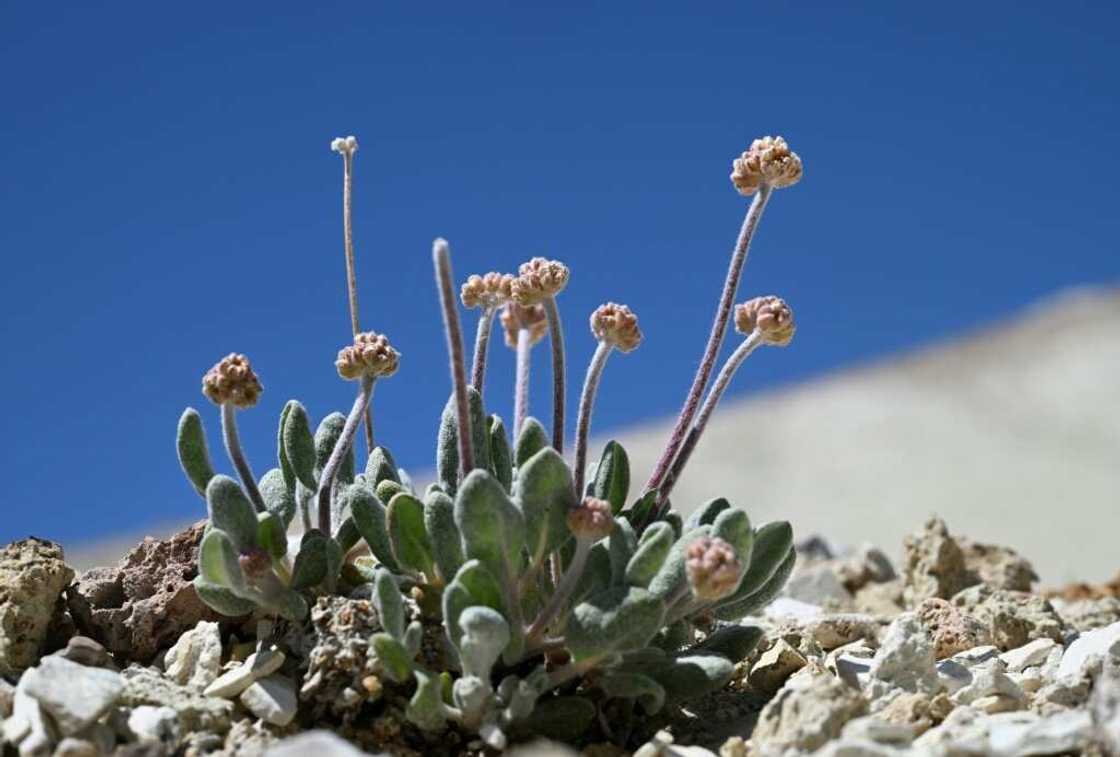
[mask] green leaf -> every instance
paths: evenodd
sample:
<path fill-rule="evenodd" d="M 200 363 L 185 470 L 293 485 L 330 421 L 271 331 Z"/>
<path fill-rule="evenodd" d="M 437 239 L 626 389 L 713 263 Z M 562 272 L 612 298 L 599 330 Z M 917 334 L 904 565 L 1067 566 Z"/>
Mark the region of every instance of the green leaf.
<path fill-rule="evenodd" d="M 409 655 L 415 658 L 420 652 L 423 640 L 424 626 L 422 622 L 418 620 L 414 620 L 406 627 L 402 643 Z"/>
<path fill-rule="evenodd" d="M 382 567 L 375 571 L 372 601 L 378 612 L 381 624 L 384 630 L 395 639 L 403 643 L 406 620 L 403 600 L 399 586 L 390 572 Z"/>
<path fill-rule="evenodd" d="M 626 568 L 634 554 L 637 547 L 637 538 L 627 519 L 621 516 L 616 518 L 614 528 L 608 540 L 608 548 L 611 562 L 612 584 L 619 585 L 625 583 Z"/>
<path fill-rule="evenodd" d="M 210 460 L 201 419 L 197 410 L 188 407 L 183 413 L 178 424 L 176 441 L 179 461 L 184 472 L 200 496 L 205 497 L 207 486 L 214 474 Z"/>
<path fill-rule="evenodd" d="M 307 617 L 309 609 L 307 603 L 298 592 L 291 590 L 284 590 L 270 602 L 270 607 L 282 617 L 293 622 L 301 622 Z"/>
<path fill-rule="evenodd" d="M 284 529 L 288 527 L 296 513 L 296 505 L 293 479 L 293 488 L 288 487 L 281 469 L 270 469 L 261 479 L 258 485 L 267 510 L 277 516 Z"/>
<path fill-rule="evenodd" d="M 420 501 L 411 495 L 403 492 L 395 495 L 387 507 L 387 524 L 392 550 L 398 564 L 403 567 L 430 576 L 434 575 L 433 568 L 432 545 L 425 528 L 423 506 Z"/>
<path fill-rule="evenodd" d="M 536 418 L 528 417 L 523 422 L 520 432 L 517 436 L 514 453 L 515 464 L 519 468 L 542 449 L 550 446 L 550 438 L 542 424 Z"/>
<path fill-rule="evenodd" d="M 370 643 L 389 678 L 397 683 L 403 683 L 407 681 L 413 672 L 414 664 L 401 643 L 386 633 L 374 633 L 370 639 Z"/>
<path fill-rule="evenodd" d="M 720 689 L 727 684 L 734 672 L 734 665 L 724 657 L 717 655 L 691 655 L 677 658 L 672 666 L 657 671 L 651 675 L 665 690 L 667 704 L 676 704 Z"/>
<path fill-rule="evenodd" d="M 774 574 L 756 591 L 739 600 L 732 602 L 727 602 L 715 608 L 714 613 L 717 618 L 724 620 L 738 620 L 766 606 L 781 593 L 792 572 L 796 562 L 796 550 L 791 549 Z"/>
<path fill-rule="evenodd" d="M 284 429 L 287 419 L 295 404 L 295 400 L 289 400 L 281 411 L 277 433 L 277 455 L 279 468 L 285 485 L 294 498 L 297 476 L 284 447 Z"/>
<path fill-rule="evenodd" d="M 609 502 L 613 513 L 617 515 L 622 511 L 629 491 L 630 483 L 630 469 L 628 456 L 623 447 L 617 442 L 613 440 L 608 442 L 599 461 L 591 489 L 592 496 Z"/>
<path fill-rule="evenodd" d="M 601 679 L 599 684 L 603 691 L 610 697 L 636 699 L 648 715 L 656 714 L 663 706 L 665 698 L 665 689 L 651 677 L 639 673 L 617 672 L 610 672 Z"/>
<path fill-rule="evenodd" d="M 712 523 L 711 537 L 722 539 L 732 546 L 743 565 L 749 567 L 753 551 L 754 533 L 747 513 L 737 509 L 727 509 L 720 513 Z"/>
<path fill-rule="evenodd" d="M 437 444 L 437 475 L 440 483 L 448 493 L 453 494 L 457 491 L 459 476 L 458 421 L 457 406 L 453 392 L 443 410 Z M 471 426 L 471 436 L 476 468 L 488 465 L 490 458 L 489 440 L 482 398 L 474 388 L 467 386 L 469 419 Z"/>
<path fill-rule="evenodd" d="M 637 527 L 647 524 L 657 503 L 658 494 L 656 490 L 651 490 L 642 495 L 625 514 L 631 523 Z"/>
<path fill-rule="evenodd" d="M 266 511 L 258 514 L 258 523 L 257 542 L 269 555 L 274 560 L 282 559 L 287 553 L 288 544 L 285 527 L 274 513 Z"/>
<path fill-rule="evenodd" d="M 239 617 L 247 615 L 256 610 L 257 605 L 251 600 L 240 597 L 225 587 L 208 582 L 203 576 L 199 575 L 193 581 L 194 588 L 200 599 L 210 608 L 222 615 L 230 617 Z"/>
<path fill-rule="evenodd" d="M 567 514 L 577 506 L 570 469 L 559 454 L 549 446 L 534 455 L 519 468 L 514 490 L 514 498 L 524 516 L 525 538 L 530 555 L 530 565 L 538 565 L 549 554 L 570 538 L 571 532 L 567 525 Z"/>
<path fill-rule="evenodd" d="M 314 438 L 316 461 L 315 477 L 317 481 L 341 436 L 345 425 L 346 418 L 341 412 L 334 412 L 323 419 L 317 428 Z M 341 485 L 353 483 L 355 475 L 355 457 L 354 446 L 352 443 L 338 470 L 335 480 Z"/>
<path fill-rule="evenodd" d="M 206 490 L 209 518 L 211 526 L 225 532 L 229 536 L 238 552 L 248 552 L 256 546 L 257 523 L 257 514 L 238 482 L 227 476 L 218 474 L 211 479 Z"/>
<path fill-rule="evenodd" d="M 340 550 L 344 553 L 349 552 L 362 538 L 351 515 L 345 518 L 337 530 L 334 536 L 334 540 L 338 543 Z"/>
<path fill-rule="evenodd" d="M 305 533 L 302 538 L 299 551 L 296 556 L 293 567 L 290 587 L 297 591 L 307 589 L 318 585 L 327 579 L 329 573 L 328 538 L 320 530 L 314 529 Z"/>
<path fill-rule="evenodd" d="M 720 602 L 721 606 L 742 606 L 745 599 L 760 589 L 778 569 L 792 549 L 793 537 L 792 528 L 787 521 L 775 521 L 764 525 L 757 529 L 754 536 L 752 551 L 749 565 L 736 591 Z"/>
<path fill-rule="evenodd" d="M 299 401 L 292 400 L 285 406 L 284 423 L 281 433 L 284 455 L 287 459 L 296 478 L 310 491 L 316 491 L 318 487 L 318 480 L 315 472 L 316 460 L 315 442 L 310 429 L 310 422 L 306 409 Z"/>
<path fill-rule="evenodd" d="M 241 589 L 244 585 L 244 578 L 239 563 L 237 551 L 228 535 L 220 529 L 210 528 L 205 532 L 199 547 L 199 574 L 208 584 L 231 589 Z"/>
<path fill-rule="evenodd" d="M 489 679 L 494 664 L 510 641 L 511 637 L 509 625 L 500 613 L 490 607 L 474 606 L 465 609 L 459 616 L 458 623 L 462 631 L 459 646 L 460 657 L 464 675 Z"/>
<path fill-rule="evenodd" d="M 501 582 L 514 579 L 521 551 L 525 544 L 525 523 L 521 512 L 514 504 L 494 477 L 486 471 L 476 469 L 466 477 L 456 497 L 454 519 L 460 533 L 466 557 L 479 559 Z"/>
<path fill-rule="evenodd" d="M 686 549 L 696 538 L 709 535 L 711 526 L 705 526 L 698 527 L 674 543 L 661 568 L 650 582 L 649 589 L 652 593 L 666 601 L 675 596 L 687 585 L 686 560 Z"/>
<path fill-rule="evenodd" d="M 344 502 L 348 504 L 355 526 L 377 560 L 394 572 L 400 569 L 393 554 L 387 527 L 385 508 L 373 493 L 363 485 L 355 484 L 346 488 L 343 494 Z"/>
<path fill-rule="evenodd" d="M 626 566 L 625 579 L 628 584 L 645 588 L 662 567 L 675 541 L 675 536 L 670 525 L 664 522 L 657 522 L 648 527 L 639 540 L 636 550 Z"/>
<path fill-rule="evenodd" d="M 590 595 L 595 594 L 606 589 L 612 585 L 612 571 L 609 550 L 604 542 L 599 542 L 592 546 L 586 565 L 573 593 L 573 601 L 579 601 Z"/>
<path fill-rule="evenodd" d="M 692 513 L 684 523 L 684 531 L 685 533 L 703 525 L 712 525 L 719 514 L 732 507 L 727 499 L 721 497 L 710 500 L 703 504 Z"/>
<path fill-rule="evenodd" d="M 511 490 L 513 474 L 513 463 L 509 440 L 502 419 L 494 413 L 487 418 L 487 426 L 490 445 L 490 469 L 495 477 L 507 492 Z"/>
<path fill-rule="evenodd" d="M 442 687 L 440 677 L 419 669 L 413 671 L 417 682 L 417 687 L 406 709 L 405 713 L 407 720 L 423 730 L 431 732 L 443 730 L 446 720 L 446 708 L 442 701 L 441 691 Z"/>
<path fill-rule="evenodd" d="M 576 662 L 645 647 L 664 623 L 666 609 L 664 602 L 646 590 L 636 587 L 612 587 L 594 595 L 574 608 L 569 617 L 565 634 L 568 648 Z"/>
<path fill-rule="evenodd" d="M 442 605 L 445 628 L 453 644 L 458 648 L 462 634 L 459 618 L 463 611 L 472 606 L 486 606 L 500 612 L 504 609 L 504 592 L 496 577 L 476 558 L 464 563 L 444 591 Z"/>
<path fill-rule="evenodd" d="M 395 483 L 401 483 L 395 462 L 389 450 L 381 446 L 376 446 L 368 457 L 365 472 L 367 477 L 375 486 L 383 481 L 391 481 Z"/>
<path fill-rule="evenodd" d="M 389 502 L 396 495 L 405 491 L 404 487 L 400 484 L 394 481 L 388 480 L 382 480 L 376 487 L 375 491 L 379 500 L 383 502 Z"/>
<path fill-rule="evenodd" d="M 596 715 L 595 705 L 585 697 L 577 696 L 561 696 L 540 700 L 526 723 L 528 730 L 559 742 L 573 743 L 588 732 Z"/>
<path fill-rule="evenodd" d="M 747 658 L 765 635 L 763 629 L 755 626 L 729 625 L 720 628 L 691 650 L 692 653 L 704 653 L 721 655 L 733 663 L 737 663 Z"/>
<path fill-rule="evenodd" d="M 459 532 L 454 520 L 454 501 L 446 494 L 438 490 L 429 490 L 424 503 L 424 525 L 432 546 L 432 554 L 441 577 L 446 583 L 456 574 L 463 562 L 462 546 Z"/>

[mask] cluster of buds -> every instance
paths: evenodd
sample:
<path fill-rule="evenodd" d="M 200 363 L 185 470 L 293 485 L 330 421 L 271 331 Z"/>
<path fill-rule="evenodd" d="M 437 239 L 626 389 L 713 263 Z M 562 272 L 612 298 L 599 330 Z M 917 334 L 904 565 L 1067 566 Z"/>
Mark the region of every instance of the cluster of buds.
<path fill-rule="evenodd" d="M 720 599 L 735 591 L 742 576 L 743 566 L 732 546 L 722 539 L 704 536 L 696 539 L 688 547 L 686 553 L 686 569 L 689 582 L 696 597 L 707 601 Z"/>
<path fill-rule="evenodd" d="M 754 194 L 764 184 L 772 188 L 783 188 L 793 185 L 801 179 L 803 172 L 803 165 L 798 155 L 791 151 L 783 137 L 765 137 L 754 140 L 746 152 L 733 161 L 733 168 L 730 179 L 741 195 L 748 196 Z"/>
<path fill-rule="evenodd" d="M 238 408 L 248 408 L 256 405 L 262 390 L 262 386 L 247 357 L 243 354 L 231 353 L 211 368 L 202 378 L 202 393 L 216 405 L 222 405 L 228 402 Z"/>
<path fill-rule="evenodd" d="M 604 500 L 589 496 L 585 498 L 579 506 L 571 510 L 567 516 L 568 527 L 576 538 L 593 542 L 609 536 L 615 525 L 610 503 Z"/>
<path fill-rule="evenodd" d="M 568 267 L 559 261 L 546 259 L 542 257 L 536 257 L 519 266 L 519 275 L 513 280 L 511 294 L 514 301 L 523 306 L 532 306 L 558 294 L 566 287 L 570 274 Z"/>
<path fill-rule="evenodd" d="M 490 272 L 483 275 L 474 274 L 468 277 L 467 281 L 461 286 L 461 301 L 466 308 L 481 308 L 485 310 L 496 308 L 506 304 L 510 300 L 512 293 L 512 287 L 515 277 L 510 274 L 503 274 L 495 272 Z"/>
<path fill-rule="evenodd" d="M 358 151 L 358 143 L 355 136 L 351 135 L 346 137 L 339 137 L 332 140 L 330 146 L 332 151 L 337 152 L 345 156 L 351 156 Z"/>
<path fill-rule="evenodd" d="M 519 330 L 524 329 L 528 331 L 530 345 L 534 345 L 542 340 L 548 332 L 547 314 L 541 304 L 525 307 L 511 301 L 501 310 L 500 319 L 504 329 L 506 345 L 516 350 Z"/>
<path fill-rule="evenodd" d="M 793 338 L 796 329 L 791 308 L 783 299 L 775 296 L 765 296 L 752 299 L 735 307 L 735 322 L 737 331 L 748 336 L 757 329 L 764 343 L 775 346 L 787 346 Z"/>
<path fill-rule="evenodd" d="M 609 302 L 598 307 L 592 314 L 590 318 L 591 331 L 597 340 L 604 342 L 624 352 L 629 352 L 636 348 L 641 343 L 642 335 L 638 322 L 638 317 L 625 305 Z"/>
<path fill-rule="evenodd" d="M 365 376 L 374 378 L 391 376 L 398 370 L 400 353 L 391 346 L 386 336 L 372 332 L 363 332 L 356 335 L 352 344 L 340 350 L 336 362 L 336 367 L 340 376 L 347 380 L 355 380 Z"/>

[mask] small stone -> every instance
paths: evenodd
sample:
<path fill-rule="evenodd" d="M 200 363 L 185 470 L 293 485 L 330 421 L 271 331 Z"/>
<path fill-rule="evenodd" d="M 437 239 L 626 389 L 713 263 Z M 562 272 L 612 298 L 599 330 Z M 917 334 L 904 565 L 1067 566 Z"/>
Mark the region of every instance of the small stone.
<path fill-rule="evenodd" d="M 824 564 L 814 564 L 795 572 L 784 588 L 784 595 L 808 604 L 820 606 L 849 607 L 853 597 L 837 577 L 831 566 Z"/>
<path fill-rule="evenodd" d="M 239 666 L 222 674 L 206 687 L 204 694 L 213 697 L 231 698 L 240 694 L 256 681 L 279 670 L 285 660 L 285 655 L 279 650 L 274 648 L 257 652 L 251 655 Z"/>
<path fill-rule="evenodd" d="M 240 694 L 240 701 L 257 717 L 273 725 L 286 726 L 294 719 L 298 709 L 297 694 L 295 684 L 288 678 L 278 675 L 270 675 L 256 681 Z"/>
<path fill-rule="evenodd" d="M 923 600 L 916 610 L 917 615 L 926 629 L 934 645 L 936 659 L 943 659 L 972 648 L 990 643 L 988 628 L 982 623 L 940 597 Z"/>
<path fill-rule="evenodd" d="M 1085 599 L 1070 601 L 1053 599 L 1052 603 L 1065 625 L 1079 632 L 1083 632 L 1106 626 L 1120 621 L 1120 598 L 1111 596 L 1107 597 Z"/>
<path fill-rule="evenodd" d="M 944 714 L 939 711 L 929 696 L 925 694 L 913 693 L 902 693 L 877 712 L 875 716 L 884 722 L 906 727 L 910 731 L 911 739 L 918 737 L 944 718 Z"/>
<path fill-rule="evenodd" d="M 1061 619 L 1047 600 L 1038 596 L 1021 592 L 993 589 L 983 584 L 963 590 L 952 598 L 952 603 L 988 626 L 992 643 L 1004 651 L 1018 648 L 1037 638 L 1049 638 L 1061 643 L 1064 639 Z"/>
<path fill-rule="evenodd" d="M 1058 644 L 1050 638 L 1039 638 L 1025 645 L 1001 654 L 1000 657 L 1009 672 L 1018 673 L 1029 667 L 1041 665 L 1047 658 L 1049 654 Z"/>
<path fill-rule="evenodd" d="M 1059 678 L 1079 678 L 1089 673 L 1092 667 L 1099 665 L 1102 660 L 1107 657 L 1115 658 L 1120 656 L 1120 622 L 1103 628 L 1086 632 L 1071 643 L 1064 653 L 1057 674 Z"/>
<path fill-rule="evenodd" d="M 875 650 L 862 640 L 839 647 L 828 654 L 825 660 L 825 667 L 851 687 L 861 689 L 868 678 Z"/>
<path fill-rule="evenodd" d="M 779 622 L 784 621 L 802 623 L 809 621 L 821 615 L 823 611 L 819 605 L 811 604 L 788 597 L 779 597 L 764 609 L 763 613 L 765 617 Z"/>
<path fill-rule="evenodd" d="M 824 651 L 829 651 L 862 639 L 875 640 L 881 627 L 872 616 L 858 613 L 838 613 L 825 615 L 811 621 L 805 625 L 806 632 L 817 642 Z"/>
<path fill-rule="evenodd" d="M 974 704 L 976 700 L 994 695 L 1001 695 L 1015 700 L 1020 703 L 1025 701 L 1025 695 L 1021 688 L 1007 676 L 1003 669 L 1001 661 L 997 659 L 980 664 L 971 670 L 972 678 L 971 683 L 957 691 L 951 698 L 956 704 Z"/>
<path fill-rule="evenodd" d="M 11 715 L 3 721 L 2 732 L 4 741 L 14 746 L 18 744 L 21 755 L 49 754 L 52 745 L 56 742 L 58 737 L 55 726 L 45 715 L 40 703 L 27 692 L 27 688 L 22 679 L 15 690 Z"/>
<path fill-rule="evenodd" d="M 997 757 L 1016 757 L 1027 755 L 1081 754 L 1092 740 L 1093 726 L 1090 714 L 1085 711 L 1069 711 L 1038 719 L 1027 718 L 1003 721 L 996 717 L 990 718 L 988 744 L 989 752 Z"/>
<path fill-rule="evenodd" d="M 953 659 L 937 661 L 936 668 L 940 681 L 948 693 L 952 694 L 971 684 L 974 679 L 969 668 Z"/>
<path fill-rule="evenodd" d="M 877 618 L 891 619 L 904 610 L 904 584 L 903 579 L 898 578 L 882 583 L 870 583 L 857 590 L 854 595 L 853 608 L 856 612 L 868 614 Z"/>
<path fill-rule="evenodd" d="M 21 682 L 26 679 L 26 692 L 36 699 L 58 726 L 62 736 L 75 735 L 105 714 L 121 695 L 124 685 L 119 674 L 105 669 L 85 667 L 64 658 L 52 655 L 42 659 L 39 666 L 26 672 Z"/>
<path fill-rule="evenodd" d="M 1023 700 L 1001 694 L 995 694 L 979 698 L 973 701 L 970 706 L 985 713 L 992 714 L 1011 712 L 1023 709 Z"/>
<path fill-rule="evenodd" d="M 867 713 L 868 702 L 856 691 L 812 662 L 789 679 L 760 713 L 751 739 L 754 749 L 764 754 L 786 750 L 814 751 L 839 735 L 845 723 Z"/>
<path fill-rule="evenodd" d="M 981 582 L 994 588 L 1015 591 L 1030 592 L 1034 582 L 1038 581 L 1038 577 L 1030 562 L 1008 547 L 974 542 L 964 537 L 957 537 L 957 541 L 963 553 L 966 569 L 977 576 Z"/>
<path fill-rule="evenodd" d="M 955 654 L 951 659 L 969 668 L 995 658 L 999 656 L 1000 652 L 996 646 L 990 644 L 975 647 Z"/>
<path fill-rule="evenodd" d="M 92 742 L 72 737 L 66 737 L 58 744 L 53 753 L 53 757 L 98 757 L 99 755 L 97 746 Z"/>
<path fill-rule="evenodd" d="M 913 747 L 915 754 L 958 755 L 985 755 L 988 751 L 988 724 L 991 717 L 971 707 L 962 706 L 956 708 L 949 713 L 940 726 L 931 729 L 915 740 Z M 1017 717 L 1024 717 L 1027 713 L 1013 713 Z M 1034 719 L 1038 716 L 1028 716 Z"/>
<path fill-rule="evenodd" d="M 948 599 L 963 589 L 977 582 L 976 577 L 969 574 L 965 564 L 964 554 L 956 540 L 950 535 L 946 525 L 940 518 L 933 517 L 926 522 L 921 530 L 906 537 L 904 544 L 903 576 L 905 581 L 904 598 L 909 606 L 915 606 L 923 600 L 934 597 Z"/>
<path fill-rule="evenodd" d="M 179 740 L 179 731 L 178 716 L 175 710 L 166 706 L 158 706 L 142 705 L 133 709 L 129 714 L 127 720 L 127 728 L 139 742 L 157 742 L 173 744 Z"/>
<path fill-rule="evenodd" d="M 265 757 L 306 757 L 311 754 L 317 757 L 366 757 L 366 753 L 358 749 L 345 740 L 331 732 L 323 730 L 316 730 L 303 733 L 283 740 L 268 749 Z"/>
<path fill-rule="evenodd" d="M 806 658 L 783 639 L 778 639 L 767 651 L 763 653 L 750 672 L 748 680 L 751 687 L 757 691 L 769 695 L 778 690 L 792 674 L 806 665 Z"/>
<path fill-rule="evenodd" d="M 222 645 L 218 622 L 200 621 L 196 627 L 186 631 L 168 651 L 165 658 L 166 674 L 168 678 L 182 685 L 204 689 L 215 681 L 221 670 Z"/>
<path fill-rule="evenodd" d="M 70 638 L 65 648 L 55 654 L 71 661 L 89 667 L 99 667 L 116 671 L 117 667 L 111 656 L 100 643 L 90 638 L 81 635 Z"/>
<path fill-rule="evenodd" d="M 1120 754 L 1120 663 L 1113 661 L 1104 666 L 1101 674 L 1095 683 L 1090 704 L 1090 709 L 1097 738 L 1104 750 L 1105 754 Z"/>
<path fill-rule="evenodd" d="M 850 721 L 842 728 L 842 738 L 846 740 L 866 740 L 874 743 L 901 746 L 909 745 L 915 737 L 913 729 L 908 726 L 888 721 L 876 716 L 864 716 Z"/>
<path fill-rule="evenodd" d="M 233 707 L 232 703 L 223 699 L 205 696 L 196 690 L 185 687 L 167 679 L 154 669 L 132 665 L 120 673 L 125 682 L 125 686 L 120 705 L 133 708 L 143 705 L 165 706 L 175 710 L 179 723 L 180 733 L 185 735 L 204 731 L 223 735 L 229 730 Z"/>
<path fill-rule="evenodd" d="M 937 692 L 941 686 L 935 668 L 934 648 L 921 623 L 913 613 L 905 613 L 897 618 L 888 628 L 869 670 L 872 683 L 878 682 L 871 695 L 875 698 L 891 688 L 899 688 L 905 691 L 932 694 Z"/>
<path fill-rule="evenodd" d="M 35 537 L 7 544 L 0 552 L 0 675 L 16 677 L 39 659 L 63 589 L 73 581 L 74 572 L 64 561 L 61 546 Z"/>
<path fill-rule="evenodd" d="M 885 583 L 898 577 L 891 561 L 883 551 L 871 544 L 863 544 L 855 555 L 843 560 L 836 568 L 837 575 L 847 590 L 854 593 L 858 591 L 869 584 Z"/>

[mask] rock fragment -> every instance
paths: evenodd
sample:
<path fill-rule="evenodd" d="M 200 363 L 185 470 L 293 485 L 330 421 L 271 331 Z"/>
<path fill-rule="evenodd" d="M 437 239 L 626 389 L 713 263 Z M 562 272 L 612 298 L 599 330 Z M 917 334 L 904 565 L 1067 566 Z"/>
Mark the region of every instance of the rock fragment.
<path fill-rule="evenodd" d="M 241 664 L 217 677 L 204 690 L 205 696 L 228 698 L 236 697 L 257 681 L 278 671 L 285 661 L 285 654 L 278 649 L 270 648 L 252 654 Z"/>
<path fill-rule="evenodd" d="M 39 666 L 28 670 L 20 681 L 27 694 L 36 699 L 57 725 L 62 736 L 70 736 L 78 733 L 92 724 L 109 710 L 121 696 L 124 686 L 119 674 L 108 670 L 83 666 L 61 657 L 52 655 L 42 659 Z"/>
<path fill-rule="evenodd" d="M 74 572 L 64 561 L 63 551 L 57 544 L 36 538 L 29 538 L 9 544 L 0 551 L 0 675 L 16 676 L 36 663 L 40 655 L 63 590 L 73 580 Z"/>
<path fill-rule="evenodd" d="M 256 681 L 239 695 L 240 701 L 247 709 L 259 718 L 270 724 L 278 726 L 286 726 L 294 719 L 298 708 L 297 694 L 295 684 L 289 679 L 280 675 L 270 675 Z"/>
<path fill-rule="evenodd" d="M 791 750 L 814 751 L 839 736 L 845 723 L 854 718 L 866 714 L 868 705 L 862 695 L 817 665 L 811 664 L 790 678 L 761 712 L 752 737 L 752 744 L 759 752 Z"/>
<path fill-rule="evenodd" d="M 221 672 L 222 645 L 218 622 L 200 621 L 198 625 L 182 634 L 179 639 L 168 651 L 165 658 L 166 673 L 167 677 L 182 685 L 203 689 L 212 684 Z"/>
<path fill-rule="evenodd" d="M 914 607 L 923 600 L 930 598 L 947 599 L 978 581 L 967 569 L 963 553 L 957 542 L 950 534 L 943 520 L 934 516 L 928 520 L 919 531 L 906 537 L 904 544 L 903 576 L 905 581 L 904 598 L 908 606 Z"/>

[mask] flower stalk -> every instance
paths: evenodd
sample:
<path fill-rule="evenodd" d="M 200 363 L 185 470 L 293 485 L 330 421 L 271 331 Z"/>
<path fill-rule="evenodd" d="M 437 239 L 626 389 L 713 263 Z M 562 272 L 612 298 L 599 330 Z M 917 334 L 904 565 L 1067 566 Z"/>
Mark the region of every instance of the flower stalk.
<path fill-rule="evenodd" d="M 254 507 L 258 513 L 266 511 L 264 502 L 251 469 L 242 449 L 236 421 L 236 407 L 233 402 L 228 401 L 221 404 L 221 413 L 223 440 L 228 455 Z"/>
<path fill-rule="evenodd" d="M 454 392 L 458 425 L 458 441 L 461 478 L 474 469 L 474 455 L 468 402 L 467 385 L 461 326 L 457 309 L 455 304 L 449 246 L 445 239 L 437 238 L 433 244 L 433 258 L 437 286 L 439 290 L 450 361 L 450 369 Z"/>
<path fill-rule="evenodd" d="M 320 531 L 327 535 L 334 534 L 333 527 L 331 505 L 334 480 L 351 447 L 359 424 L 368 409 L 372 395 L 375 376 L 366 374 L 361 377 L 358 393 L 351 410 L 347 417 L 341 434 L 320 474 L 319 486 L 317 494 L 318 510 L 318 523 Z"/>

